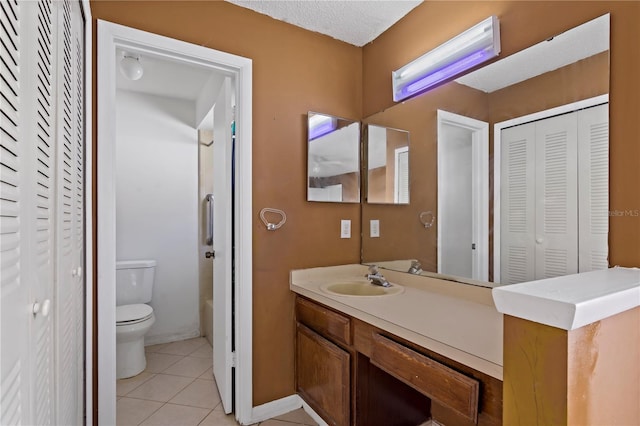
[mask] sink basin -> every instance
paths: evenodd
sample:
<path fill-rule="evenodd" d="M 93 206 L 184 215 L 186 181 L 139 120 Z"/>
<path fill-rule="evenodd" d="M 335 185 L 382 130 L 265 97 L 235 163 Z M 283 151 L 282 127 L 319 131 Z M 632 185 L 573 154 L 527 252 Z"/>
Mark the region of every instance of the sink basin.
<path fill-rule="evenodd" d="M 398 285 L 391 284 L 391 287 L 384 287 L 372 284 L 366 281 L 357 281 L 348 281 L 334 282 L 322 285 L 320 288 L 325 293 L 343 296 L 355 296 L 359 297 L 380 296 L 399 294 L 403 292 L 404 288 Z"/>

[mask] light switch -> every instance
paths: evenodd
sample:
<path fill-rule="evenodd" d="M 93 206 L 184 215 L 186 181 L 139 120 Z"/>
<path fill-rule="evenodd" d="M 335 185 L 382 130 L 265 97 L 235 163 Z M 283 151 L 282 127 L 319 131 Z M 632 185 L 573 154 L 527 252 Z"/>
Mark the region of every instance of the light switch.
<path fill-rule="evenodd" d="M 372 238 L 376 238 L 380 237 L 380 227 L 379 220 L 370 220 L 370 237 Z"/>
<path fill-rule="evenodd" d="M 349 220 L 341 220 L 341 238 L 351 238 L 351 221 Z"/>

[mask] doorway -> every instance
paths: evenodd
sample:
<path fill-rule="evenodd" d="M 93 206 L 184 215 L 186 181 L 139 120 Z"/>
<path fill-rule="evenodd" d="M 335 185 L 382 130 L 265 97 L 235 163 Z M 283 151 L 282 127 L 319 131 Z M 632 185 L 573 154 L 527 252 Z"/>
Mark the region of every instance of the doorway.
<path fill-rule="evenodd" d="M 229 313 L 216 327 L 221 327 L 224 342 L 228 342 L 229 350 L 224 353 L 224 365 L 228 365 L 227 380 L 219 384 L 221 396 L 229 401 L 224 410 L 231 410 L 231 398 L 235 395 L 235 414 L 240 423 L 250 418 L 252 409 L 251 344 L 251 309 L 252 305 L 251 262 L 252 239 L 251 220 L 251 60 L 157 35 L 106 22 L 98 21 L 98 77 L 97 212 L 98 281 L 97 285 L 98 315 L 98 403 L 99 423 L 115 425 L 115 345 L 115 322 L 116 201 L 115 197 L 116 185 L 116 76 L 120 50 L 152 56 L 177 63 L 194 65 L 221 76 L 227 83 L 229 100 L 233 95 L 237 103 L 235 129 L 236 147 L 234 168 L 231 163 L 231 155 L 224 166 L 235 173 L 234 225 L 227 232 L 235 237 L 234 248 L 230 244 L 221 249 L 221 259 L 228 260 L 229 279 L 222 283 L 224 297 L 219 298 L 224 307 L 221 311 Z M 231 251 L 235 256 L 235 268 L 231 268 Z M 214 97 L 213 87 L 205 87 L 204 91 L 210 91 Z M 231 81 L 236 84 L 231 92 Z M 232 291 L 236 296 L 232 303 Z M 231 348 L 232 339 L 236 348 Z M 232 379 L 236 388 L 232 389 Z"/>
<path fill-rule="evenodd" d="M 488 281 L 489 252 L 488 241 L 488 194 L 489 190 L 488 175 L 488 123 L 438 109 L 437 115 L 438 131 L 438 214 L 437 218 L 438 240 L 438 273 L 484 281 Z"/>

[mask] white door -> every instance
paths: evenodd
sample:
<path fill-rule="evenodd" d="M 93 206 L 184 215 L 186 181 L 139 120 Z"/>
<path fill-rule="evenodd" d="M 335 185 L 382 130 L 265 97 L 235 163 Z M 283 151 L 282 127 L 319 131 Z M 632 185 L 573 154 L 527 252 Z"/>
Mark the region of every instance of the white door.
<path fill-rule="evenodd" d="M 536 171 L 535 186 L 535 276 L 535 280 L 578 273 L 578 236 L 577 139 L 576 112 L 541 120 L 535 123 L 535 167 Z"/>
<path fill-rule="evenodd" d="M 609 145 L 608 104 L 593 107 L 578 111 L 578 162 L 579 212 L 579 272 L 608 268 L 609 185 L 608 181 L 609 171 Z"/>
<path fill-rule="evenodd" d="M 213 288 L 213 370 L 225 413 L 230 413 L 232 409 L 232 369 L 233 365 L 232 350 L 232 258 L 233 254 L 232 239 L 232 178 L 231 174 L 232 138 L 231 128 L 233 117 L 231 102 L 231 79 L 227 76 L 223 82 L 214 106 L 213 170 L 214 218 L 213 250 L 215 254 L 214 263 Z"/>
<path fill-rule="evenodd" d="M 535 123 L 529 123 L 502 130 L 501 139 L 501 183 L 500 187 L 501 195 L 501 221 L 495 226 L 500 226 L 501 244 L 501 265 L 500 282 L 504 284 L 518 283 L 533 280 L 534 275 L 535 191 Z"/>
<path fill-rule="evenodd" d="M 0 113 L 0 260 L 1 271 L 0 278 L 0 424 L 81 424 L 83 391 L 83 298 L 84 284 L 81 274 L 84 244 L 83 199 L 84 171 L 84 96 L 83 20 L 80 2 L 43 0 L 31 3 L 11 0 L 0 3 L 0 52 L 2 73 Z"/>
<path fill-rule="evenodd" d="M 509 284 L 607 268 L 608 206 L 608 104 L 597 106 L 520 125 L 502 130 L 501 203 L 501 283 Z"/>
<path fill-rule="evenodd" d="M 488 174 L 488 123 L 438 109 L 438 213 L 437 217 L 438 237 L 438 273 L 487 281 L 488 277 L 489 258 L 488 253 L 488 191 L 489 187 Z"/>

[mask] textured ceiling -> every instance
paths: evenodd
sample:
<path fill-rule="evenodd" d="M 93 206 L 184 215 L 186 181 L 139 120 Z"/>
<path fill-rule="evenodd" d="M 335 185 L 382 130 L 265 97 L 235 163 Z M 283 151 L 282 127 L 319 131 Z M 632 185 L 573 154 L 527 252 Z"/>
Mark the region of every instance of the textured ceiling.
<path fill-rule="evenodd" d="M 311 0 L 225 0 L 231 3 L 244 7 L 305 29 L 321 33 L 356 46 L 363 46 L 376 38 L 422 2 L 422 0 Z"/>

